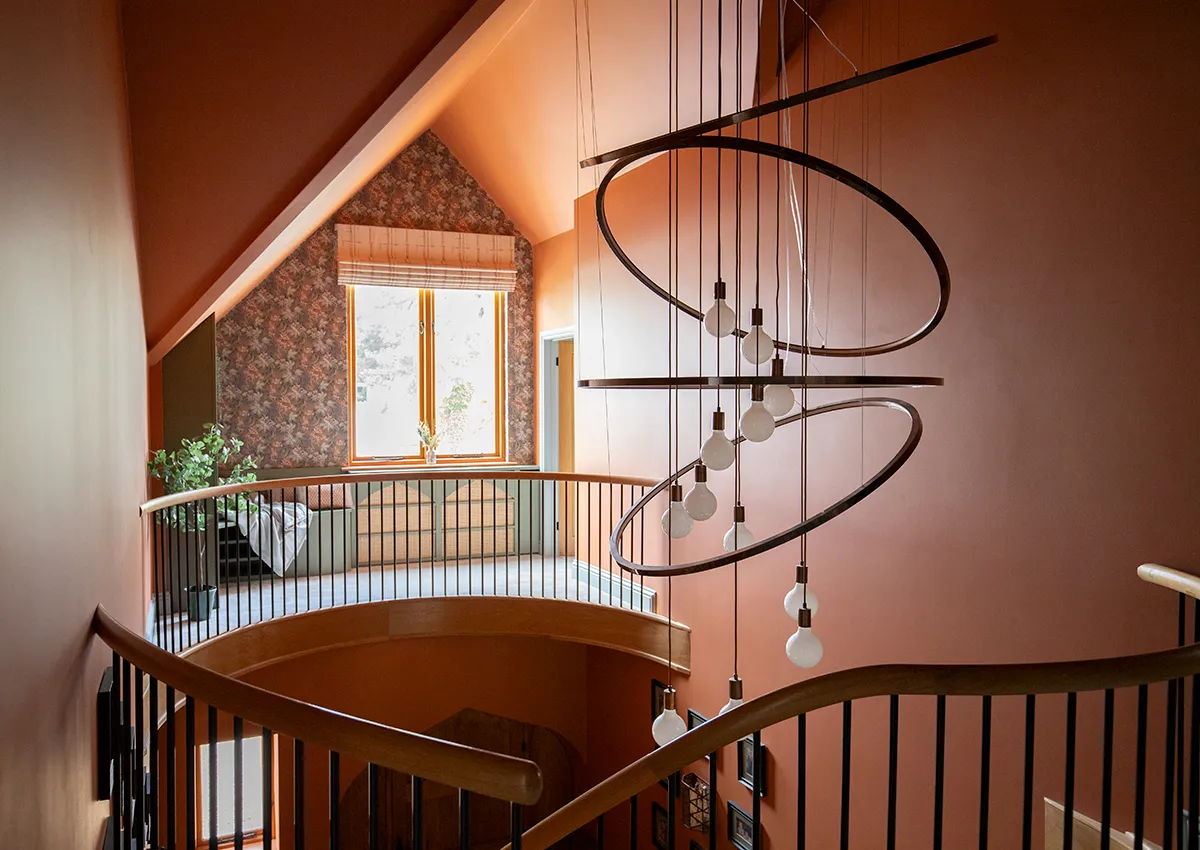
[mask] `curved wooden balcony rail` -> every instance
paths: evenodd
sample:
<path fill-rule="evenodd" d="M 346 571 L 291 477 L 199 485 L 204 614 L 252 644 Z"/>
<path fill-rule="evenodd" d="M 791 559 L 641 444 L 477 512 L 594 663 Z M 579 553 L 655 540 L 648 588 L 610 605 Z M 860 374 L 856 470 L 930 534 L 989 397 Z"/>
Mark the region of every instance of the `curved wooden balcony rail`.
<path fill-rule="evenodd" d="M 824 708 L 864 698 L 898 695 L 956 696 L 1002 696 L 1058 694 L 1139 686 L 1200 674 L 1200 642 L 1169 650 L 1130 656 L 1080 661 L 1016 664 L 955 665 L 880 665 L 838 671 L 778 689 L 711 720 L 636 761 L 583 794 L 523 833 L 523 850 L 543 850 L 660 781 L 715 752 L 769 726 Z M 1140 578 L 1200 600 L 1200 578 L 1162 566 L 1147 564 L 1138 569 Z"/>
<path fill-rule="evenodd" d="M 309 611 L 388 599 L 440 596 L 530 596 L 591 602 L 654 613 L 655 586 L 616 563 L 607 540 L 619 516 L 656 483 L 646 478 L 534 471 L 447 468 L 399 469 L 230 484 L 156 498 L 140 506 L 150 526 L 150 553 L 154 592 L 149 640 L 176 653 L 243 626 Z M 642 529 L 623 554 L 632 556 L 660 542 Z"/>
<path fill-rule="evenodd" d="M 170 507 L 249 492 L 262 492 L 283 488 L 310 487 L 333 485 L 382 483 L 400 480 L 408 481 L 455 480 L 553 481 L 621 485 L 635 487 L 651 487 L 659 482 L 655 479 L 638 477 L 538 471 L 506 471 L 470 472 L 447 470 L 417 470 L 407 471 L 400 469 L 377 472 L 261 480 L 253 482 L 224 485 L 169 495 L 147 501 L 140 506 L 142 516 Z"/>
<path fill-rule="evenodd" d="M 515 803 L 527 805 L 538 801 L 543 787 L 539 768 L 533 762 L 477 749 L 378 724 L 283 696 L 219 674 L 158 648 L 121 625 L 100 605 L 94 614 L 93 630 L 108 646 L 136 668 L 200 702 L 288 736 L 403 773 Z"/>

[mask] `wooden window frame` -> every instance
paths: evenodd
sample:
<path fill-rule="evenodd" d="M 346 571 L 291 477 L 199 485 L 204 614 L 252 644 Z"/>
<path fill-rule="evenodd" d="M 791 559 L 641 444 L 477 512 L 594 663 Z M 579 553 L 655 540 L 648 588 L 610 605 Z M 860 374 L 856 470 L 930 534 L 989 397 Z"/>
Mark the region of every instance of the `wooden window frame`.
<path fill-rule="evenodd" d="M 495 424 L 495 452 L 488 454 L 455 455 L 438 453 L 437 465 L 479 465 L 502 464 L 507 462 L 507 405 L 506 390 L 507 294 L 498 290 L 494 294 L 495 348 L 495 370 L 494 395 L 497 414 Z M 426 466 L 423 453 L 394 457 L 359 456 L 356 444 L 356 377 L 355 286 L 347 286 L 348 387 L 349 457 L 345 468 L 365 468 Z M 435 303 L 437 290 L 421 288 L 418 292 L 418 319 L 429 332 L 420 334 L 419 353 L 419 417 L 437 430 L 436 387 Z"/>
<path fill-rule="evenodd" d="M 208 789 L 203 776 L 203 769 L 205 760 L 204 749 L 211 745 L 206 741 L 196 743 L 195 768 L 195 821 L 194 825 L 197 847 L 208 847 L 209 839 L 204 836 L 205 823 L 203 800 Z M 272 825 L 272 835 L 279 836 L 277 814 L 279 795 L 279 786 L 278 735 L 271 734 L 272 783 L 272 810 L 264 813 L 264 824 L 268 822 Z M 243 832 L 243 843 L 247 846 L 247 850 L 262 846 L 266 826 Z M 217 836 L 217 846 L 221 848 L 232 847 L 236 844 L 236 832 L 226 836 Z M 218 739 L 217 744 L 231 742 L 231 738 Z M 243 736 L 243 742 L 255 736 L 261 740 L 261 735 Z"/>

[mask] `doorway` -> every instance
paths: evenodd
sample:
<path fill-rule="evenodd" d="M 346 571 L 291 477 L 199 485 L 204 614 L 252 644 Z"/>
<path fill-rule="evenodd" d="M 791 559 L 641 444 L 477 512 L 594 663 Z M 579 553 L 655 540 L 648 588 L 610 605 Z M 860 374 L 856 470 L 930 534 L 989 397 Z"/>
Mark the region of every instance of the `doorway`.
<path fill-rule="evenodd" d="M 576 378 L 574 329 L 557 330 L 541 334 L 542 385 L 541 428 L 542 470 L 552 472 L 575 472 L 575 388 Z M 547 554 L 568 557 L 575 555 L 578 524 L 578 488 L 572 482 L 554 482 L 552 491 L 545 494 L 544 521 L 554 529 L 554 533 L 546 535 Z"/>

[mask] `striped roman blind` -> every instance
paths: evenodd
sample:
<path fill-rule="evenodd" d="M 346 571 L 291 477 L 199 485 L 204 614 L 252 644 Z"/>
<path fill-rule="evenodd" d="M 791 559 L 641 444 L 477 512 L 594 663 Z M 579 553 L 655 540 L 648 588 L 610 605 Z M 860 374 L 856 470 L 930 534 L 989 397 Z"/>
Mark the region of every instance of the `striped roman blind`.
<path fill-rule="evenodd" d="M 343 285 L 395 286 L 428 289 L 455 289 L 513 291 L 516 285 L 515 238 L 511 236 L 433 231 L 360 225 L 337 224 L 338 254 L 338 281 Z"/>

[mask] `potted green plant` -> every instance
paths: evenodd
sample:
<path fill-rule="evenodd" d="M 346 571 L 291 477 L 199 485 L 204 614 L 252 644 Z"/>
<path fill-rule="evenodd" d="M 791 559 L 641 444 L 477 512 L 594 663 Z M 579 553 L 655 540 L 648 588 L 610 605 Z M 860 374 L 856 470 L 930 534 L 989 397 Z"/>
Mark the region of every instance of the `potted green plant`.
<path fill-rule="evenodd" d="M 418 426 L 417 431 L 420 442 L 424 447 L 426 464 L 436 464 L 436 451 L 440 438 L 436 431 L 425 421 L 421 421 Z"/>
<path fill-rule="evenodd" d="M 197 439 L 182 439 L 180 449 L 170 452 L 160 449 L 151 454 L 147 466 L 149 474 L 163 482 L 164 491 L 168 495 L 196 490 L 215 485 L 255 482 L 255 461 L 249 456 L 240 458 L 230 466 L 230 462 L 243 448 L 244 442 L 232 437 L 227 438 L 219 424 L 207 424 L 203 433 Z M 218 588 L 207 579 L 208 565 L 205 558 L 210 526 L 210 516 L 215 517 L 226 511 L 253 511 L 257 508 L 241 495 L 220 497 L 212 502 L 211 507 L 200 500 L 170 507 L 156 513 L 156 522 L 191 537 L 203 578 L 184 587 L 189 620 L 208 620 L 216 602 Z M 225 475 L 220 475 L 223 468 L 228 470 Z"/>

